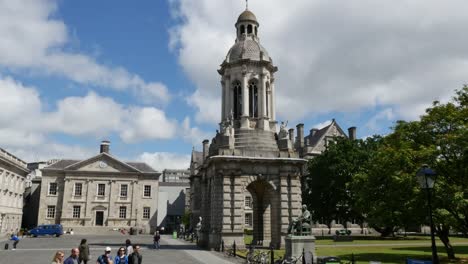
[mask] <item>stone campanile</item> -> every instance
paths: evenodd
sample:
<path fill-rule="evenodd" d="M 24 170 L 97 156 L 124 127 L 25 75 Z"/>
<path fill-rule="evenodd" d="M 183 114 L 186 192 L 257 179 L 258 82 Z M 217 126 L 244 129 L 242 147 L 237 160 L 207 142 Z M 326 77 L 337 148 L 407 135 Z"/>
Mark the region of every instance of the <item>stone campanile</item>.
<path fill-rule="evenodd" d="M 253 232 L 253 244 L 282 248 L 290 221 L 301 212 L 301 178 L 306 160 L 300 158 L 292 145 L 291 138 L 283 122 L 278 133 L 275 112 L 275 84 L 274 73 L 278 70 L 265 48 L 260 44 L 259 33 L 259 22 L 254 14 L 246 9 L 239 16 L 235 24 L 236 38 L 234 45 L 230 48 L 218 71 L 221 76 L 222 102 L 220 128 L 207 147 L 209 140 L 203 141 L 203 152 L 193 151 L 191 165 L 191 189 L 193 190 L 191 198 L 192 226 L 198 228 L 199 245 L 219 249 L 222 242 L 229 246 L 235 242 L 238 247 L 244 247 L 244 230 L 247 223 Z"/>
<path fill-rule="evenodd" d="M 275 101 L 274 74 L 277 70 L 265 48 L 260 44 L 259 33 L 259 24 L 255 15 L 250 10 L 246 10 L 240 14 L 235 25 L 236 31 L 236 41 L 229 51 L 218 72 L 221 76 L 222 92 L 222 101 L 221 122 L 225 122 L 230 118 L 234 118 L 234 128 L 249 129 L 256 129 L 276 132 L 275 109 Z"/>

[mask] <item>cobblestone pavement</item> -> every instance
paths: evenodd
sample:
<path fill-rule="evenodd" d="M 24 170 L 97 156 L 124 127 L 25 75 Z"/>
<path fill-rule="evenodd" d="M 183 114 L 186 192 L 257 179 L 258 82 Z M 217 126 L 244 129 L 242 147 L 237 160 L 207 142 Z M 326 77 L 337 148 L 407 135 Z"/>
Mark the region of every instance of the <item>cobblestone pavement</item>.
<path fill-rule="evenodd" d="M 24 264 L 28 263 L 35 264 L 50 263 L 52 258 L 57 250 L 62 250 L 68 256 L 72 247 L 77 247 L 82 238 L 86 238 L 90 247 L 90 252 L 92 256 L 90 263 L 94 264 L 98 256 L 103 253 L 105 247 L 110 246 L 112 249 L 112 256 L 115 256 L 117 249 L 124 244 L 127 238 L 131 239 L 132 243 L 141 245 L 143 258 L 143 263 L 149 264 L 156 263 L 164 263 L 177 264 L 181 263 L 210 264 L 228 264 L 233 262 L 225 258 L 220 254 L 199 249 L 194 245 L 181 240 L 173 239 L 169 236 L 163 235 L 161 241 L 161 250 L 156 250 L 152 249 L 152 236 L 147 235 L 129 236 L 117 234 L 115 235 L 65 235 L 59 238 L 53 237 L 22 238 L 16 250 L 11 250 L 12 242 L 8 241 L 10 245 L 10 250 L 4 250 L 4 246 L 7 241 L 2 241 L 0 245 L 0 263 L 17 264 Z"/>

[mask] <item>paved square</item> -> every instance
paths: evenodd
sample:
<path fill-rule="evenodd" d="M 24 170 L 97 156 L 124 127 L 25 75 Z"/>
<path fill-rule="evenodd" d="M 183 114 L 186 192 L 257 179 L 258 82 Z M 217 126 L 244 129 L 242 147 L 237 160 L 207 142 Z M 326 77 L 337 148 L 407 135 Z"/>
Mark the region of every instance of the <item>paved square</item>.
<path fill-rule="evenodd" d="M 17 250 L 11 250 L 12 242 L 8 241 L 10 245 L 10 250 L 3 250 L 6 241 L 2 241 L 0 252 L 0 263 L 17 264 L 33 264 L 50 263 L 56 251 L 61 249 L 68 258 L 71 248 L 79 246 L 81 239 L 86 238 L 90 247 L 91 260 L 89 263 L 94 264 L 98 256 L 104 252 L 104 248 L 108 246 L 112 248 L 112 255 L 114 258 L 119 247 L 124 245 L 127 238 L 131 239 L 132 243 L 141 245 L 143 258 L 143 263 L 169 263 L 173 264 L 186 263 L 194 263 L 198 264 L 207 263 L 226 264 L 233 263 L 218 253 L 202 250 L 191 244 L 178 239 L 174 239 L 167 235 L 162 236 L 161 241 L 161 250 L 156 250 L 152 249 L 152 236 L 144 235 L 130 236 L 117 234 L 115 235 L 65 235 L 59 238 L 53 237 L 23 238 L 18 245 Z"/>

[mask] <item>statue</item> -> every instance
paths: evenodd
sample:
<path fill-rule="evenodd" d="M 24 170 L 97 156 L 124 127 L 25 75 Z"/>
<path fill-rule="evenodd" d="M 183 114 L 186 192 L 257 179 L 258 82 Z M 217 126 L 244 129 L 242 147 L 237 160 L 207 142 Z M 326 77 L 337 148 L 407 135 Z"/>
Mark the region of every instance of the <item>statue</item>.
<path fill-rule="evenodd" d="M 234 125 L 234 117 L 232 109 L 231 110 L 229 116 L 224 120 L 221 123 L 221 133 L 226 136 L 233 136 L 233 131 L 232 129 Z"/>
<path fill-rule="evenodd" d="M 279 139 L 283 139 L 288 138 L 289 133 L 288 132 L 286 129 L 286 127 L 288 123 L 288 121 L 286 121 L 286 123 L 283 121 L 282 120 L 280 127 L 279 135 Z"/>
<path fill-rule="evenodd" d="M 294 235 L 305 236 L 310 235 L 311 233 L 311 214 L 307 209 L 307 207 L 304 203 L 302 206 L 302 215 L 297 218 L 290 223 L 288 230 L 288 234 Z"/>

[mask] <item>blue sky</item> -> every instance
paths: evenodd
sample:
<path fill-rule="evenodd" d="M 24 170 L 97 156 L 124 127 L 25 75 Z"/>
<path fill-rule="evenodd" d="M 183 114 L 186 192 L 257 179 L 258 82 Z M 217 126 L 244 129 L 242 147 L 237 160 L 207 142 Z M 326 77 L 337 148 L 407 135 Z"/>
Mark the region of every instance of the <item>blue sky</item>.
<path fill-rule="evenodd" d="M 192 146 L 200 150 L 202 140 L 213 136 L 219 122 L 220 94 L 218 68 L 235 39 L 234 25 L 238 15 L 245 9 L 245 2 L 238 0 L 207 0 L 129 1 L 0 0 L 0 106 L 0 147 L 29 162 L 54 158 L 85 158 L 97 154 L 100 140 L 111 139 L 111 153 L 123 159 L 145 161 L 157 169 L 187 167 Z M 358 126 L 358 137 L 387 133 L 397 119 L 415 120 L 433 100 L 446 100 L 465 83 L 468 66 L 468 37 L 459 33 L 465 31 L 468 19 L 463 12 L 468 4 L 463 1 L 403 1 L 396 3 L 389 1 L 348 1 L 344 3 L 314 0 L 273 1 L 251 0 L 249 6 L 260 22 L 260 40 L 280 70 L 277 74 L 277 120 L 289 120 L 290 127 L 304 122 L 306 131 L 314 127 L 324 126 L 334 117 L 344 130 L 351 126 Z"/>

